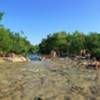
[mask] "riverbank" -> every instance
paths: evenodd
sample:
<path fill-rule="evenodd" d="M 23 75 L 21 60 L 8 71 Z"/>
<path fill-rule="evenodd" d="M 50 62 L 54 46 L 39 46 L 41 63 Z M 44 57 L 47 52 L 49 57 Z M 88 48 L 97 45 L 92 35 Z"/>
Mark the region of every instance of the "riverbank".
<path fill-rule="evenodd" d="M 84 62 L 88 62 L 81 60 L 75 61 L 68 58 L 63 59 L 62 57 L 61 59 L 57 59 L 41 61 L 32 62 L 16 63 L 7 62 L 0 64 L 0 100 L 36 100 L 33 98 L 36 98 L 40 97 L 41 99 L 42 100 L 100 100 L 100 91 L 99 93 L 100 87 L 100 70 L 89 69 L 88 70 L 84 64 Z"/>
<path fill-rule="evenodd" d="M 29 60 L 23 56 L 19 55 L 14 55 L 16 56 L 11 57 L 13 56 L 5 57 L 0 57 L 0 63 L 3 63 L 8 61 L 11 62 L 25 62 Z"/>

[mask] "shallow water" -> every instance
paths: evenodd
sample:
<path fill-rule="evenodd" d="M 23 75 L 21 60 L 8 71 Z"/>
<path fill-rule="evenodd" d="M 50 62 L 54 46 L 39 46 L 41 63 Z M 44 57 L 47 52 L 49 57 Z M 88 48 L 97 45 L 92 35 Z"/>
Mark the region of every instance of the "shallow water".
<path fill-rule="evenodd" d="M 28 57 L 31 61 L 40 61 L 41 57 L 39 54 L 29 54 Z"/>
<path fill-rule="evenodd" d="M 82 68 L 76 67 L 80 65 L 76 65 L 78 64 L 74 62 L 69 60 L 62 61 L 58 61 L 54 60 L 56 61 L 37 61 L 33 62 L 17 63 L 12 63 L 8 62 L 0 64 L 0 100 L 34 100 L 35 97 L 40 97 L 44 100 L 100 100 L 100 73 L 99 75 L 100 72 L 98 72 L 94 70 L 89 70 L 87 69 L 83 66 L 80 67 Z"/>

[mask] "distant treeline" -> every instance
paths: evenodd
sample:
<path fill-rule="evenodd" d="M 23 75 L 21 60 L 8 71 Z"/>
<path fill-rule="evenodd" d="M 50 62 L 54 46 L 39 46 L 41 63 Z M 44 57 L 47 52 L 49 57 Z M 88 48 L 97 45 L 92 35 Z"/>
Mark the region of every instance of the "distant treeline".
<path fill-rule="evenodd" d="M 72 33 L 63 32 L 59 32 L 51 34 L 48 35 L 47 38 L 43 39 L 39 46 L 40 50 L 41 53 L 44 54 L 48 54 L 53 50 L 55 50 L 58 54 L 58 55 L 62 56 L 66 56 L 79 55 L 80 51 L 80 50 L 85 49 L 91 54 L 95 56 L 99 56 L 100 58 L 100 34 L 96 32 L 92 32 L 88 33 L 88 34 L 77 31 L 76 31 Z"/>
<path fill-rule="evenodd" d="M 48 54 L 53 50 L 55 50 L 59 56 L 66 56 L 79 55 L 80 51 L 80 50 L 84 49 L 88 51 L 91 54 L 97 57 L 97 56 L 100 57 L 100 34 L 96 32 L 92 32 L 88 33 L 88 34 L 77 31 L 76 31 L 72 33 L 63 32 L 59 32 L 51 34 L 48 35 L 47 38 L 43 39 L 39 45 L 37 46 L 33 46 L 27 39 L 27 38 L 20 33 L 11 32 L 10 30 L 4 27 L 0 24 L 0 54 L 6 54 L 13 53 L 26 55 L 27 53 L 34 52 L 38 52 L 42 54 Z M 3 13 L 0 13 L 0 22 L 2 19 Z"/>
<path fill-rule="evenodd" d="M 22 54 L 25 55 L 30 52 L 33 52 L 37 50 L 37 46 L 33 46 L 27 39 L 24 35 L 25 34 L 21 34 L 21 32 L 19 33 L 11 32 L 11 31 L 0 24 L 0 55 L 6 55 L 10 53 Z M 2 19 L 3 13 L 0 13 L 0 22 Z"/>

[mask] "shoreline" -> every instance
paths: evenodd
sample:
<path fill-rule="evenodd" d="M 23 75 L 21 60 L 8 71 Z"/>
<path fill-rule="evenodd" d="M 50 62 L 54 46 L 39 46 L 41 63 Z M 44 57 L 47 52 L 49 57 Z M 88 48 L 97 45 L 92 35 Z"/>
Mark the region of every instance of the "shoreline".
<path fill-rule="evenodd" d="M 27 62 L 28 60 L 26 57 L 22 56 L 17 56 L 13 57 L 0 57 L 0 63 L 3 63 L 8 61 L 9 62 Z"/>

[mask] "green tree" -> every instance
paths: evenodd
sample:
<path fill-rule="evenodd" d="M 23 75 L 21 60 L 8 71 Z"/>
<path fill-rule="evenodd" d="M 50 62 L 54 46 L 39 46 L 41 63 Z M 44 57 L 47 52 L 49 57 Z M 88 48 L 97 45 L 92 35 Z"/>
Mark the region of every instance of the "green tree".
<path fill-rule="evenodd" d="M 72 35 L 70 39 L 70 53 L 75 54 L 79 54 L 79 53 L 81 49 L 86 49 L 85 46 L 85 35 L 82 33 L 78 31 L 75 31 Z"/>
<path fill-rule="evenodd" d="M 86 41 L 86 46 L 89 52 L 91 52 L 91 54 L 97 57 L 100 57 L 100 34 L 96 32 L 90 32 L 88 36 L 87 34 Z"/>
<path fill-rule="evenodd" d="M 64 52 L 66 47 L 67 41 L 66 36 L 67 36 L 66 32 L 60 32 L 56 33 L 52 34 L 54 35 L 49 34 L 47 37 L 47 39 L 43 39 L 39 46 L 40 48 L 40 52 L 43 53 L 49 54 L 52 50 L 55 50 L 59 55 L 63 55 Z"/>
<path fill-rule="evenodd" d="M 8 33 L 7 29 L 3 28 L 0 28 L 0 51 L 4 52 L 8 52 L 6 53 L 10 52 L 11 47 L 10 43 L 11 45 L 12 41 L 10 37 L 9 36 L 9 31 Z"/>
<path fill-rule="evenodd" d="M 3 12 L 0 12 L 0 19 L 1 21 L 4 14 Z"/>

